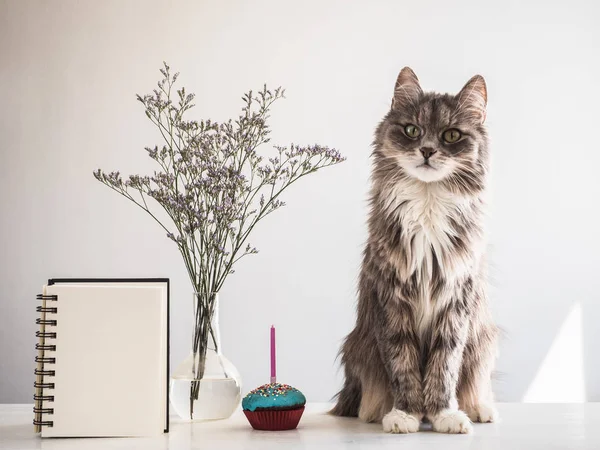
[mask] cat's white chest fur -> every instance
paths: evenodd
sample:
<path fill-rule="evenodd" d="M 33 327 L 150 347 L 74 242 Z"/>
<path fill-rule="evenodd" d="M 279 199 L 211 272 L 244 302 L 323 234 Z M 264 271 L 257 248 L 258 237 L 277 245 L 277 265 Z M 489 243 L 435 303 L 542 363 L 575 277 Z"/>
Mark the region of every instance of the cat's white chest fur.
<path fill-rule="evenodd" d="M 433 270 L 434 257 L 443 274 L 448 275 L 457 272 L 457 261 L 453 261 L 452 254 L 453 245 L 451 237 L 458 235 L 458 231 L 453 228 L 451 219 L 456 218 L 470 206 L 470 202 L 466 199 L 458 197 L 434 184 L 410 181 L 394 186 L 388 196 L 387 208 L 394 216 L 402 228 L 402 250 L 406 253 L 408 264 L 406 275 L 411 275 L 416 272 L 430 278 Z"/>
<path fill-rule="evenodd" d="M 416 307 L 416 320 L 421 334 L 428 328 L 436 313 L 450 298 L 454 293 L 454 281 L 461 278 L 471 270 L 472 259 L 455 251 L 452 237 L 460 234 L 452 225 L 452 219 L 458 220 L 461 215 L 468 214 L 472 203 L 467 199 L 456 196 L 433 183 L 407 182 L 394 186 L 389 196 L 388 211 L 392 212 L 402 228 L 402 242 L 401 251 L 405 252 L 406 267 L 401 269 L 399 275 L 406 280 L 416 273 L 419 284 L 419 296 Z M 440 291 L 437 298 L 432 298 L 432 281 L 434 266 L 434 260 L 448 288 Z"/>

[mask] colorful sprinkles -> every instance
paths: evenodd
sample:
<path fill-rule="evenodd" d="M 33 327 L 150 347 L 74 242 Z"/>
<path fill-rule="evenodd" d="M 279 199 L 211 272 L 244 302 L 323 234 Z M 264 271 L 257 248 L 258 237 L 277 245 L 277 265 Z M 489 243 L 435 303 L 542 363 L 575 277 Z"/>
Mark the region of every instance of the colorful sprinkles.
<path fill-rule="evenodd" d="M 260 386 L 251 391 L 250 391 L 248 395 L 259 395 L 263 397 L 267 397 L 274 396 L 274 397 L 283 396 L 287 395 L 290 391 L 295 390 L 292 386 L 285 384 L 275 383 L 271 383 Z"/>

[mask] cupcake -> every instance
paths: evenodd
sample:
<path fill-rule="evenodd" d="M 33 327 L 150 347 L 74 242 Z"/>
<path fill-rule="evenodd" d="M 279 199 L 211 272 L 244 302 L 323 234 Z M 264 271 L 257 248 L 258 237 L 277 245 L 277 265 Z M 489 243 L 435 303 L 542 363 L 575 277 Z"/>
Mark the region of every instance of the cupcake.
<path fill-rule="evenodd" d="M 271 383 L 259 387 L 248 393 L 243 399 L 242 404 L 243 411 L 251 425 L 255 429 L 272 431 L 287 430 L 296 429 L 305 408 L 306 398 L 300 391 L 286 384 L 275 383 Z"/>

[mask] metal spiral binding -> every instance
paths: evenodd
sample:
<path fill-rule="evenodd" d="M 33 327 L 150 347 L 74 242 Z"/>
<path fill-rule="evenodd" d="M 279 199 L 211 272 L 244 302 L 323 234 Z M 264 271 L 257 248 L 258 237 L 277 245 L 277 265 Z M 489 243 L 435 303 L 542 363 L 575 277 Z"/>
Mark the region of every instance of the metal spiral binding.
<path fill-rule="evenodd" d="M 57 322 L 56 320 L 50 320 L 38 318 L 37 320 L 36 318 L 36 324 L 41 325 L 45 325 L 56 326 Z"/>
<path fill-rule="evenodd" d="M 46 327 L 53 327 L 57 325 L 57 320 L 48 318 L 49 315 L 57 313 L 57 307 L 53 306 L 48 306 L 46 302 L 53 302 L 58 300 L 58 295 L 52 295 L 38 294 L 35 299 L 42 301 L 42 305 L 36 307 L 36 311 L 40 313 L 40 317 L 36 319 L 36 324 L 40 325 L 40 330 L 36 332 L 36 336 L 39 340 L 36 345 L 37 355 L 35 358 L 36 368 L 34 372 L 36 379 L 34 383 L 35 391 L 34 397 L 35 405 L 33 409 L 34 415 L 33 423 L 35 427 L 35 432 L 40 432 L 42 426 L 53 427 L 53 420 L 47 420 L 42 416 L 54 414 L 54 409 L 45 405 L 44 402 L 54 402 L 54 395 L 48 395 L 43 391 L 46 389 L 54 389 L 56 384 L 47 378 L 55 376 L 55 370 L 51 367 L 46 366 L 56 364 L 56 358 L 52 356 L 46 356 L 46 352 L 52 352 L 56 351 L 56 345 L 47 341 L 56 339 L 57 333 L 46 329 Z"/>
<path fill-rule="evenodd" d="M 37 331 L 36 333 L 36 337 L 41 338 L 50 338 L 55 339 L 57 334 L 56 332 L 45 332 Z"/>

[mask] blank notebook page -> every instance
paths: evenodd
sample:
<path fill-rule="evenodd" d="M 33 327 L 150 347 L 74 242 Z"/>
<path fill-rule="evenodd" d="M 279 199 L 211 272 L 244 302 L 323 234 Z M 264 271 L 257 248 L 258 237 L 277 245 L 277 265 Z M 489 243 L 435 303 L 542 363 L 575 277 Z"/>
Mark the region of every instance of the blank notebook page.
<path fill-rule="evenodd" d="M 144 287 L 136 286 L 60 285 L 46 286 L 46 294 L 57 294 L 56 352 L 46 352 L 46 356 L 56 358 L 54 384 L 54 390 L 44 390 L 49 395 L 54 395 L 54 402 L 47 403 L 55 412 L 47 418 L 55 423 L 52 427 L 43 427 L 42 437 L 76 436 L 145 436 L 162 434 L 165 427 L 166 409 L 166 290 L 158 286 Z"/>

